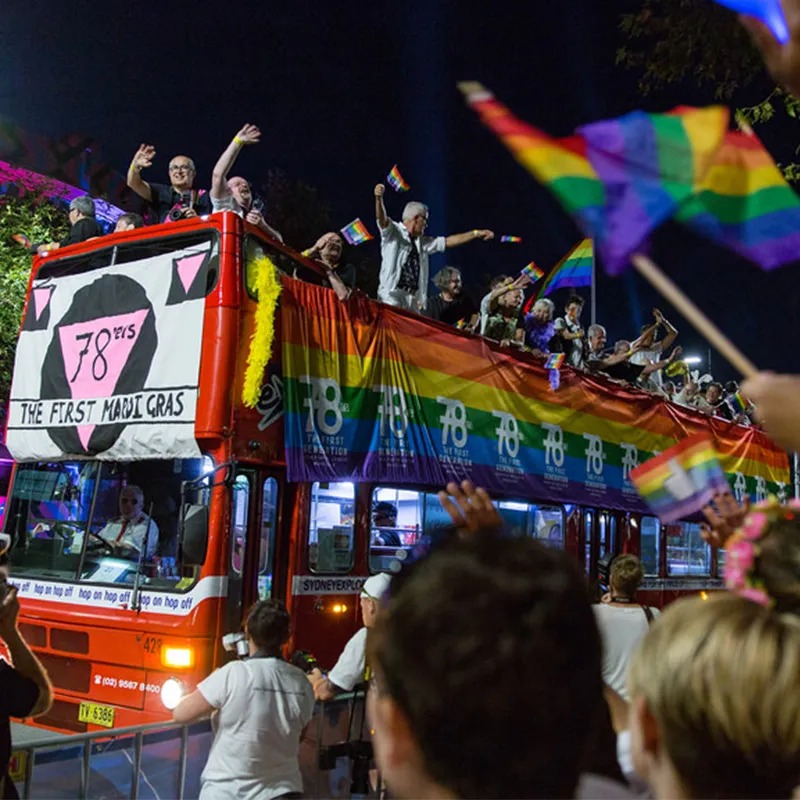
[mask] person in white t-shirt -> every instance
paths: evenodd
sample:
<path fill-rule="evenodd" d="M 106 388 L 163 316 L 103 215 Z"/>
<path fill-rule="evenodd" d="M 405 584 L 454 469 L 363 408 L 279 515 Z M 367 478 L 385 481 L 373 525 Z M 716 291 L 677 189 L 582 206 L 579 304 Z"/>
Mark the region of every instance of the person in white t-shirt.
<path fill-rule="evenodd" d="M 642 341 L 643 347 L 633 354 L 630 359 L 630 363 L 642 366 L 646 366 L 662 361 L 679 334 L 678 330 L 667 320 L 659 309 L 655 308 L 652 313 L 656 322 L 652 325 L 642 327 L 641 334 L 638 341 Z M 662 390 L 663 384 L 661 370 L 657 370 L 650 373 L 646 378 L 645 388 L 658 392 Z M 656 340 L 658 330 L 662 325 L 666 331 L 664 339 L 660 341 Z"/>
<path fill-rule="evenodd" d="M 629 701 L 626 683 L 628 664 L 633 652 L 647 631 L 652 620 L 658 611 L 639 604 L 635 601 L 636 592 L 643 581 L 644 571 L 638 558 L 633 555 L 622 555 L 612 561 L 610 575 L 610 594 L 607 601 L 593 607 L 603 641 L 603 681 L 625 700 Z"/>
<path fill-rule="evenodd" d="M 307 676 L 313 686 L 316 698 L 320 700 L 330 700 L 339 692 L 351 690 L 365 679 L 366 655 L 366 643 L 368 631 L 375 623 L 384 597 L 390 587 L 391 577 L 383 572 L 372 576 L 364 583 L 360 596 L 362 618 L 364 625 L 347 643 L 335 666 L 326 677 L 317 667 Z"/>
<path fill-rule="evenodd" d="M 391 305 L 420 312 L 426 310 L 429 275 L 429 255 L 478 239 L 488 241 L 494 237 L 493 231 L 484 229 L 446 236 L 433 237 L 423 235 L 428 225 L 429 211 L 425 204 L 414 201 L 406 203 L 400 224 L 388 217 L 383 200 L 385 186 L 379 183 L 374 190 L 377 222 L 380 232 L 382 261 L 379 278 L 378 300 Z"/>
<path fill-rule="evenodd" d="M 267 223 L 262 214 L 263 204 L 255 200 L 250 182 L 242 177 L 226 178 L 243 146 L 259 143 L 261 132 L 255 125 L 245 124 L 235 136 L 218 160 L 212 174 L 212 184 L 210 194 L 213 212 L 232 211 L 274 239 L 283 242 L 283 236 Z"/>
<path fill-rule="evenodd" d="M 282 659 L 282 647 L 289 638 L 291 623 L 288 611 L 281 601 L 267 599 L 256 603 L 247 616 L 246 633 L 250 656 L 247 660 L 228 663 L 200 682 L 196 690 L 181 701 L 173 712 L 174 721 L 189 723 L 218 710 L 217 730 L 201 780 L 200 800 L 220 800 L 233 797 L 254 800 L 300 796 L 303 789 L 298 757 L 301 734 L 313 716 L 314 696 L 304 672 Z"/>

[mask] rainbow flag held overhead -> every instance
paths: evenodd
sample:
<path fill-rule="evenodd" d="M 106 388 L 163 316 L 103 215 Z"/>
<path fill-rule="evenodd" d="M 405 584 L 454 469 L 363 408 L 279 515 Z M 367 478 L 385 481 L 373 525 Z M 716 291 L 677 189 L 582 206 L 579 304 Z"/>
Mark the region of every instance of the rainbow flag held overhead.
<path fill-rule="evenodd" d="M 546 369 L 560 370 L 564 361 L 565 357 L 565 353 L 554 353 L 549 355 L 543 367 Z"/>
<path fill-rule="evenodd" d="M 562 259 L 553 269 L 539 291 L 538 296 L 544 297 L 559 289 L 567 287 L 572 288 L 590 286 L 592 282 L 593 244 L 591 239 L 584 239 L 565 255 Z"/>
<path fill-rule="evenodd" d="M 630 474 L 631 481 L 650 508 L 663 522 L 668 523 L 699 512 L 702 507 L 709 503 L 715 494 L 731 490 L 721 466 L 710 436 L 704 432 L 693 435 L 632 470 Z"/>
<path fill-rule="evenodd" d="M 514 236 L 504 235 L 500 237 L 500 243 L 522 243 L 522 237 Z"/>
<path fill-rule="evenodd" d="M 588 237 L 592 237 L 608 273 L 619 274 L 655 228 L 671 217 L 755 262 L 767 270 L 798 260 L 800 249 L 800 201 L 757 138 L 749 133 L 728 131 L 729 110 L 720 106 L 703 109 L 680 107 L 666 114 L 632 113 L 616 119 L 602 121 L 583 126 L 572 136 L 558 140 L 519 120 L 487 91 L 465 86 L 471 106 L 479 112 L 485 124 L 499 136 L 523 166 L 552 191 Z"/>
<path fill-rule="evenodd" d="M 348 243 L 356 246 L 361 244 L 374 238 L 369 232 L 360 218 L 357 218 L 340 231 Z"/>
<path fill-rule="evenodd" d="M 410 190 L 410 187 L 403 178 L 399 171 L 397 164 L 395 164 L 389 173 L 387 179 L 391 186 L 398 192 L 406 192 Z"/>
<path fill-rule="evenodd" d="M 534 283 L 543 277 L 544 273 L 534 262 L 531 262 L 521 270 L 521 275 L 527 276 Z"/>

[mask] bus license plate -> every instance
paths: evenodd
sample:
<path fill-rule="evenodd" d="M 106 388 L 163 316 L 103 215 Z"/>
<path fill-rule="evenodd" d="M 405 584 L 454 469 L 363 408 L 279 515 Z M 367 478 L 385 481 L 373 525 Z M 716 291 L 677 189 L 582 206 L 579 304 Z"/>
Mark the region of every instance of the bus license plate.
<path fill-rule="evenodd" d="M 114 727 L 115 708 L 91 703 L 80 703 L 78 717 L 79 721 L 93 724 L 108 728 Z"/>

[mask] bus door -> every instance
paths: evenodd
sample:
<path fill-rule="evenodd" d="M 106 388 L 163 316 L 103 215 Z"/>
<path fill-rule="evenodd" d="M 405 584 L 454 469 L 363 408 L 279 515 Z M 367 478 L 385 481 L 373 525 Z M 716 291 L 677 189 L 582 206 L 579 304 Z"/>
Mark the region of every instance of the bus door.
<path fill-rule="evenodd" d="M 615 557 L 619 551 L 619 546 L 617 532 L 617 517 L 613 512 L 605 511 L 597 511 L 597 518 L 598 548 L 598 559 L 611 558 Z"/>
<path fill-rule="evenodd" d="M 230 555 L 228 565 L 228 590 L 224 633 L 238 632 L 241 628 L 246 601 L 249 597 L 245 587 L 245 565 L 247 561 L 248 541 L 248 531 L 251 526 L 251 520 L 257 520 L 257 515 L 255 504 L 257 494 L 255 482 L 256 476 L 255 470 L 237 467 L 232 486 L 231 508 Z"/>
<path fill-rule="evenodd" d="M 596 578 L 597 574 L 598 538 L 595 532 L 597 513 L 595 509 L 589 508 L 583 508 L 583 545 L 582 549 L 583 563 L 587 576 L 592 580 Z"/>

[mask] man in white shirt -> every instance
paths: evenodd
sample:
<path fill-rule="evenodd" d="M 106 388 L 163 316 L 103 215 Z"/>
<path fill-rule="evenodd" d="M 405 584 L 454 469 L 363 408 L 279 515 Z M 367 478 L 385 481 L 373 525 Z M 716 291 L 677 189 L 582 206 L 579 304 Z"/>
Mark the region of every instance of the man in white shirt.
<path fill-rule="evenodd" d="M 242 177 L 234 177 L 228 180 L 227 176 L 242 148 L 247 145 L 257 144 L 260 138 L 260 131 L 255 125 L 245 124 L 221 155 L 213 170 L 210 196 L 214 213 L 227 210 L 232 211 L 271 237 L 283 242 L 282 235 L 267 223 L 254 200 L 251 184 Z"/>
<path fill-rule="evenodd" d="M 218 710 L 217 730 L 201 780 L 200 800 L 221 800 L 232 797 L 258 800 L 301 795 L 303 788 L 298 757 L 301 734 L 313 716 L 314 696 L 304 672 L 282 659 L 282 647 L 289 638 L 291 623 L 289 613 L 280 601 L 268 599 L 257 602 L 248 615 L 246 633 L 250 656 L 246 661 L 234 661 L 218 669 L 200 683 L 195 691 L 183 699 L 173 711 L 174 721 L 189 723 Z"/>
<path fill-rule="evenodd" d="M 631 364 L 645 366 L 662 361 L 664 357 L 664 353 L 668 352 L 678 335 L 678 330 L 667 320 L 659 309 L 653 309 L 653 315 L 656 322 L 652 325 L 643 327 L 638 341 L 642 342 L 643 348 L 634 353 L 630 359 Z M 645 388 L 658 392 L 663 389 L 663 382 L 661 369 L 652 372 L 647 376 Z M 663 340 L 657 342 L 655 338 L 661 325 L 665 328 L 666 334 Z"/>
<path fill-rule="evenodd" d="M 380 230 L 382 263 L 379 277 L 378 300 L 387 304 L 420 312 L 426 310 L 429 273 L 429 254 L 443 252 L 447 248 L 461 245 L 478 238 L 487 241 L 494 237 L 494 232 L 484 229 L 471 231 L 466 233 L 435 237 L 425 236 L 429 215 L 428 207 L 422 203 L 413 201 L 406 204 L 402 217 L 402 223 L 397 223 L 388 217 L 383 200 L 385 186 L 379 183 L 374 189 L 377 223 Z"/>
<path fill-rule="evenodd" d="M 364 625 L 347 643 L 335 666 L 326 678 L 317 667 L 307 676 L 313 686 L 316 698 L 320 700 L 329 700 L 342 691 L 349 691 L 368 677 L 365 673 L 367 631 L 375 624 L 383 599 L 389 589 L 391 577 L 383 572 L 372 576 L 364 583 L 360 597 L 361 612 Z"/>
<path fill-rule="evenodd" d="M 150 558 L 156 553 L 160 533 L 156 524 L 144 511 L 144 498 L 142 490 L 136 485 L 129 484 L 121 490 L 119 497 L 119 505 L 120 515 L 108 521 L 104 527 L 98 534 L 105 542 L 124 555 L 126 552 L 134 554 L 137 560 L 144 546 L 146 558 Z"/>
<path fill-rule="evenodd" d="M 644 579 L 644 571 L 638 558 L 633 555 L 622 555 L 612 561 L 610 573 L 610 595 L 607 601 L 593 607 L 603 641 L 603 681 L 625 700 L 629 702 L 626 681 L 629 660 L 658 611 L 638 604 L 635 599 L 636 592 Z"/>

